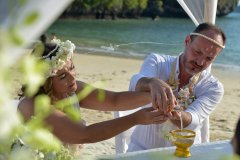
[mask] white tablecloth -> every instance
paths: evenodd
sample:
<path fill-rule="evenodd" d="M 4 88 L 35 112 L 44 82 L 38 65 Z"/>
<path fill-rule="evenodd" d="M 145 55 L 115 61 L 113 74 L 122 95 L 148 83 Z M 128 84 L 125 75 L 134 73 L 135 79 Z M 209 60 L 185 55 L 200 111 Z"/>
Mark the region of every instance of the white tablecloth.
<path fill-rule="evenodd" d="M 197 145 L 193 145 L 190 149 L 192 156 L 188 158 L 179 158 L 174 156 L 175 148 L 177 147 L 171 147 L 154 149 L 142 151 L 133 152 L 124 154 L 112 155 L 99 157 L 98 159 L 115 160 L 166 160 L 176 160 L 180 159 L 195 160 L 220 160 L 225 158 L 223 157 L 228 157 L 232 155 L 233 154 L 232 147 L 229 140 L 224 140 L 226 141 L 219 141 L 208 143 L 199 144 Z"/>

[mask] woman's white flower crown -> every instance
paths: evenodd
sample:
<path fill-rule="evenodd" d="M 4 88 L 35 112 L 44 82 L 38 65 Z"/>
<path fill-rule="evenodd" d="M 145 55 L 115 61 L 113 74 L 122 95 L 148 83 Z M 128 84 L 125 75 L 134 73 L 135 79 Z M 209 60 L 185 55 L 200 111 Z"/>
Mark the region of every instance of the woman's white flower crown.
<path fill-rule="evenodd" d="M 45 56 L 42 56 L 41 59 L 42 59 L 46 62 L 47 62 L 49 66 L 49 70 L 47 74 L 46 73 L 46 78 L 56 75 L 57 71 L 63 68 L 63 67 L 66 63 L 68 61 L 72 59 L 75 48 L 75 46 L 71 41 L 67 40 L 64 42 L 60 42 L 62 41 L 58 39 L 54 39 L 49 42 L 57 44 L 56 45 L 56 47 L 50 52 Z M 55 56 L 51 56 L 54 52 L 55 54 Z"/>

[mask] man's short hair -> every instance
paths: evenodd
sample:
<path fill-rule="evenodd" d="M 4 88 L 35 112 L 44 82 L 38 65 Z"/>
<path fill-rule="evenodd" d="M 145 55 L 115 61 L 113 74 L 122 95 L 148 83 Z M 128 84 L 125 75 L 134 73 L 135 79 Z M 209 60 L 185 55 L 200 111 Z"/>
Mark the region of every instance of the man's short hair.
<path fill-rule="evenodd" d="M 204 31 L 211 30 L 220 35 L 221 35 L 223 42 L 224 45 L 226 41 L 226 36 L 222 29 L 217 26 L 210 23 L 202 23 L 198 25 L 193 32 L 194 33 L 202 33 Z M 196 36 L 195 35 L 191 35 L 191 39 L 194 40 Z"/>

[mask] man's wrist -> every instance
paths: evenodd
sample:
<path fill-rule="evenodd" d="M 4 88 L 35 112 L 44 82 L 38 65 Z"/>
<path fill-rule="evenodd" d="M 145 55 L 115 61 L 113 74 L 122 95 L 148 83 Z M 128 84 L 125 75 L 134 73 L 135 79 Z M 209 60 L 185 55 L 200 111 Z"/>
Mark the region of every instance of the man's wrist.
<path fill-rule="evenodd" d="M 152 85 L 156 83 L 156 78 L 152 77 L 154 78 L 148 78 L 147 83 L 149 90 L 153 89 L 154 85 Z M 157 81 L 157 83 L 158 83 L 158 82 Z"/>
<path fill-rule="evenodd" d="M 150 91 L 151 85 L 152 82 L 151 82 L 153 78 L 144 77 L 140 79 L 139 80 L 137 83 L 136 87 L 136 91 Z"/>

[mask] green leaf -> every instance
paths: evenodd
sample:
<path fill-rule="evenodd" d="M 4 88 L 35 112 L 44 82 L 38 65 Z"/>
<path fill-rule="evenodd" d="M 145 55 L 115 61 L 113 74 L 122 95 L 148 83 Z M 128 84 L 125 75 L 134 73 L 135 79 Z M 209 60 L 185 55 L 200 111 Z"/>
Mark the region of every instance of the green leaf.
<path fill-rule="evenodd" d="M 101 88 L 103 87 L 103 83 L 102 81 L 98 81 L 92 84 L 93 85 L 88 85 L 84 86 L 84 88 L 80 91 L 82 92 L 79 92 L 77 96 L 79 101 L 80 101 L 89 95 L 92 91 L 96 89 L 96 88 L 94 88 L 97 87 L 97 88 Z M 106 95 L 102 96 L 104 95 L 100 95 L 99 99 L 100 98 L 104 98 L 105 96 Z M 99 92 L 102 94 L 101 91 Z M 96 86 L 94 87 L 93 86 L 94 86 Z"/>
<path fill-rule="evenodd" d="M 55 107 L 56 108 L 60 110 L 66 114 L 71 120 L 75 121 L 79 121 L 80 119 L 81 118 L 79 109 L 75 108 L 74 104 L 79 103 L 79 101 L 77 97 L 78 96 L 73 96 L 66 98 L 58 102 L 54 105 Z"/>
<path fill-rule="evenodd" d="M 39 17 L 39 13 L 36 11 L 31 12 L 33 13 L 28 14 L 26 18 L 24 19 L 23 24 L 26 25 L 31 25 L 36 22 L 36 21 Z"/>
<path fill-rule="evenodd" d="M 105 100 L 105 95 L 106 97 L 105 92 L 103 89 L 98 89 L 98 100 L 102 102 L 103 101 Z"/>
<path fill-rule="evenodd" d="M 35 94 L 40 86 L 43 85 L 44 81 L 46 80 L 44 74 L 47 70 L 48 68 L 47 64 L 37 60 L 37 59 L 31 56 L 26 56 L 21 62 L 20 66 L 20 70 L 23 76 L 24 76 L 22 79 L 24 85 L 26 85 L 26 94 L 27 96 L 31 96 Z"/>
<path fill-rule="evenodd" d="M 73 107 L 75 106 L 71 105 L 70 106 L 64 107 L 64 108 L 63 112 L 66 113 L 66 114 L 72 121 L 77 122 L 81 119 L 80 112 L 80 111 Z"/>
<path fill-rule="evenodd" d="M 77 96 L 78 96 L 79 101 L 80 101 L 89 95 L 94 89 L 94 87 L 89 85 L 85 85 L 87 86 L 84 86 L 83 90 L 80 92 L 79 92 Z"/>
<path fill-rule="evenodd" d="M 34 104 L 35 108 L 34 107 L 35 115 L 39 116 L 43 118 L 47 117 L 51 112 L 50 103 L 50 98 L 46 95 L 40 95 L 36 97 L 35 100 Z"/>
<path fill-rule="evenodd" d="M 47 130 L 45 129 L 37 129 L 33 131 L 32 130 L 31 134 L 28 134 L 23 137 L 23 141 L 30 145 L 31 146 L 38 149 L 49 152 L 50 151 L 60 151 L 61 147 L 61 142 Z"/>
<path fill-rule="evenodd" d="M 24 129 L 27 130 L 31 130 L 29 131 L 34 130 L 40 128 L 44 126 L 43 124 L 44 122 L 42 121 L 44 120 L 39 117 L 33 116 L 32 115 L 31 120 L 28 121 L 25 126 L 28 127 Z"/>
<path fill-rule="evenodd" d="M 18 32 L 16 28 L 11 28 L 9 31 L 9 36 L 11 40 L 13 43 L 13 44 L 21 46 L 19 45 L 23 45 L 24 40 L 23 39 Z"/>
<path fill-rule="evenodd" d="M 28 0 L 19 0 L 20 4 L 21 5 L 25 5 L 27 1 Z"/>

